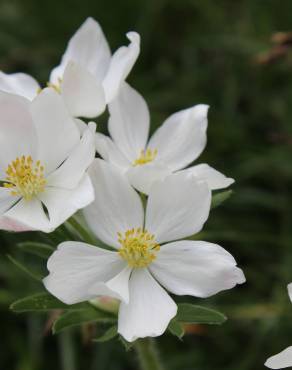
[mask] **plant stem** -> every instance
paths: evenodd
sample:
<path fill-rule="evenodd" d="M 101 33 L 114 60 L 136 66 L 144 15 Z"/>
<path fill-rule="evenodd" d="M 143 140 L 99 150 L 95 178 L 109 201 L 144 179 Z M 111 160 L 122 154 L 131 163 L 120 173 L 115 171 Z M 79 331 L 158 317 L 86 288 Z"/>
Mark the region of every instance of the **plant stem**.
<path fill-rule="evenodd" d="M 151 338 L 147 338 L 143 339 L 140 339 L 135 342 L 134 347 L 136 351 L 137 352 L 141 370 L 164 370 L 164 368 L 159 357 L 159 355 L 157 347 L 155 341 Z"/>
<path fill-rule="evenodd" d="M 76 370 L 76 363 L 75 354 L 73 346 L 74 346 L 72 334 L 70 331 L 64 331 L 64 332 L 60 334 L 58 338 L 59 340 L 61 362 L 62 370 Z"/>
<path fill-rule="evenodd" d="M 70 224 L 73 229 L 82 237 L 83 241 L 88 243 L 91 244 L 95 244 L 96 242 L 96 241 L 92 235 L 73 217 L 72 217 L 66 221 Z"/>

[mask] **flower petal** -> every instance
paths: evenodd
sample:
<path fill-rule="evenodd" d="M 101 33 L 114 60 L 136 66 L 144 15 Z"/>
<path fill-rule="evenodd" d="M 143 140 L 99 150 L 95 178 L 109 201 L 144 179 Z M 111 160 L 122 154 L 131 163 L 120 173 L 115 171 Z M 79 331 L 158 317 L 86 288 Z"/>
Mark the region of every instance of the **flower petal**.
<path fill-rule="evenodd" d="M 177 307 L 175 303 L 160 285 L 156 282 L 147 269 L 135 269 L 132 273 L 129 286 L 130 292 L 129 304 L 122 302 L 120 306 L 118 324 L 118 332 L 129 342 L 131 342 L 138 338 L 153 337 L 163 334 L 172 318 L 177 314 Z"/>
<path fill-rule="evenodd" d="M 0 92 L 0 115 L 1 119 L 0 136 L 0 145 L 1 149 L 0 164 L 0 177 L 3 182 L 6 176 L 5 172 L 11 161 L 23 155 L 30 155 L 34 156 L 36 152 L 36 145 L 37 139 L 36 132 L 29 109 L 29 101 L 22 97 L 10 94 L 4 92 Z"/>
<path fill-rule="evenodd" d="M 70 40 L 61 61 L 61 64 L 54 69 L 51 74 L 50 79 L 51 83 L 58 83 L 58 79 L 63 78 L 63 74 L 68 62 L 72 60 L 85 68 L 95 76 L 97 82 L 102 82 L 110 63 L 111 53 L 107 42 L 100 26 L 93 18 L 87 18 L 86 20 L 76 32 Z"/>
<path fill-rule="evenodd" d="M 69 114 L 60 95 L 50 88 L 46 88 L 35 98 L 31 105 L 31 111 L 38 137 L 38 159 L 44 164 L 46 173 L 49 173 L 57 168 L 68 156 L 72 150 L 80 140 L 80 134 L 76 124 L 73 119 Z"/>
<path fill-rule="evenodd" d="M 173 170 L 181 169 L 185 167 L 197 158 L 201 153 L 205 147 L 206 143 L 207 115 L 208 109 L 208 105 L 199 104 L 171 115 L 153 135 L 150 140 L 148 147 L 152 149 L 157 149 L 157 159 L 162 161 Z"/>
<path fill-rule="evenodd" d="M 127 158 L 131 162 L 132 162 L 139 157 L 141 150 L 144 150 L 147 142 L 149 132 L 150 118 L 148 107 L 145 101 L 141 95 L 127 84 L 123 83 L 122 87 L 119 94 L 109 105 L 110 116 L 108 124 L 108 130 L 115 143 L 119 149 Z"/>
<path fill-rule="evenodd" d="M 44 211 L 43 207 L 41 203 L 37 198 L 34 198 L 29 201 L 22 199 L 5 213 L 4 216 L 23 225 L 28 230 L 39 230 L 45 232 L 49 232 L 53 231 L 50 225 L 49 219 L 47 217 Z"/>
<path fill-rule="evenodd" d="M 67 304 L 72 304 L 92 299 L 99 295 L 104 283 L 120 272 L 123 268 L 123 264 L 117 253 L 109 251 L 80 242 L 69 241 L 60 244 L 57 249 L 48 260 L 47 267 L 50 273 L 43 281 L 47 290 L 63 302 Z M 93 286 L 98 282 L 101 284 L 94 289 Z"/>
<path fill-rule="evenodd" d="M 127 172 L 127 176 L 131 184 L 139 191 L 146 194 L 149 194 L 151 186 L 157 181 L 163 180 L 167 176 L 171 174 L 171 170 L 166 166 L 162 164 L 158 163 L 154 161 L 154 162 L 149 163 L 139 166 L 131 166 Z"/>
<path fill-rule="evenodd" d="M 100 133 L 96 133 L 96 138 L 95 143 L 96 149 L 99 155 L 105 160 L 115 165 L 123 171 L 123 172 L 127 170 L 130 165 L 130 163 L 121 152 L 117 147 L 110 137 L 107 136 Z"/>
<path fill-rule="evenodd" d="M 292 283 L 291 283 L 287 285 L 288 293 L 291 303 L 292 301 Z"/>
<path fill-rule="evenodd" d="M 53 187 L 47 187 L 44 193 L 39 194 L 39 198 L 45 205 L 48 210 L 50 221 L 50 229 L 53 230 L 59 226 L 75 213 L 77 211 L 85 207 L 91 203 L 94 199 L 94 190 L 89 176 L 86 173 L 83 178 L 80 182 L 78 186 L 73 189 L 64 189 Z"/>
<path fill-rule="evenodd" d="M 95 200 L 91 205 L 84 209 L 84 214 L 88 224 L 99 239 L 111 246 L 119 248 L 119 245 L 117 233 L 126 231 L 133 228 L 139 227 L 143 227 L 144 212 L 140 197 L 129 184 L 127 180 L 119 171 L 116 167 L 100 159 L 96 159 L 91 166 L 89 171 L 93 184 L 95 192 Z"/>
<path fill-rule="evenodd" d="M 175 173 L 167 177 L 162 181 L 154 183 L 150 190 L 147 204 L 146 215 L 146 228 L 150 233 L 155 235 L 156 239 L 159 243 L 180 239 L 195 234 L 201 230 L 208 217 L 211 203 L 211 191 L 205 182 L 198 182 L 195 177 L 186 178 L 186 176 L 179 173 Z"/>
<path fill-rule="evenodd" d="M 245 283 L 245 279 L 242 270 L 236 267 L 236 262 L 232 256 L 224 249 L 216 244 L 200 241 L 192 241 L 184 240 L 177 242 L 169 243 L 163 246 L 157 254 L 157 258 L 150 266 L 150 271 L 159 282 L 169 291 L 177 295 L 191 295 L 197 297 L 205 298 L 224 290 L 233 288 L 237 284 Z"/>
<path fill-rule="evenodd" d="M 0 229 L 3 230 L 9 231 L 18 232 L 30 231 L 32 229 L 24 224 L 5 216 L 1 216 L 3 217 L 0 217 Z"/>
<path fill-rule="evenodd" d="M 78 118 L 74 118 L 74 121 L 80 133 L 80 135 L 84 135 L 83 134 L 86 130 L 88 126 L 85 122 Z"/>
<path fill-rule="evenodd" d="M 95 78 L 90 72 L 80 65 L 72 61 L 68 63 L 64 73 L 61 85 L 62 96 L 72 116 L 77 117 L 83 117 L 92 118 L 96 117 L 102 113 L 106 106 L 104 92 L 102 85 Z"/>
<path fill-rule="evenodd" d="M 228 178 L 224 175 L 218 171 L 206 164 L 199 164 L 186 169 L 181 171 L 181 173 L 184 173 L 191 176 L 194 175 L 200 180 L 206 181 L 211 190 L 216 190 L 225 188 L 229 186 L 233 183 L 234 183 L 234 179 L 230 178 Z"/>
<path fill-rule="evenodd" d="M 29 75 L 22 73 L 6 74 L 0 71 L 0 90 L 13 94 L 22 96 L 30 100 L 33 100 L 37 94 L 40 87 L 38 83 L 34 78 Z"/>
<path fill-rule="evenodd" d="M 123 46 L 118 49 L 113 55 L 110 62 L 109 68 L 104 79 L 103 84 L 104 89 L 107 103 L 111 102 L 117 95 L 122 84 L 125 80 L 133 67 L 137 59 L 140 52 L 140 37 L 138 33 L 134 32 L 128 32 L 126 35 L 130 42 L 129 46 Z"/>
<path fill-rule="evenodd" d="M 81 180 L 89 166 L 92 162 L 94 158 L 95 154 L 95 141 L 94 143 L 96 124 L 94 123 L 89 123 L 89 125 L 86 129 L 80 141 L 73 150 L 66 161 L 55 171 L 47 177 L 47 186 L 52 186 L 64 188 L 69 189 L 74 189 L 78 184 Z"/>
<path fill-rule="evenodd" d="M 105 284 L 111 293 L 112 292 L 116 293 L 117 297 L 117 298 L 121 300 L 127 304 L 129 301 L 129 283 L 130 275 L 132 271 L 132 267 L 126 266 L 120 273 L 115 276 Z"/>
<path fill-rule="evenodd" d="M 11 189 L 2 187 L 0 187 L 0 215 L 1 215 L 5 212 L 14 204 L 19 200 L 19 197 L 13 196 L 9 193 L 11 193 Z"/>
<path fill-rule="evenodd" d="M 270 368 L 273 369 L 280 369 L 292 366 L 292 346 L 290 346 L 278 354 L 271 357 L 266 361 L 265 366 Z"/>

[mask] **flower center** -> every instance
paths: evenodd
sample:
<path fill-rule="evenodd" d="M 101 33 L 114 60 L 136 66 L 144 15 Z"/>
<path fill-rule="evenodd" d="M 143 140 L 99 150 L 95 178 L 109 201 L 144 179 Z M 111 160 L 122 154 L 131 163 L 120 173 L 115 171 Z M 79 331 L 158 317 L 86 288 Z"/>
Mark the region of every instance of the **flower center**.
<path fill-rule="evenodd" d="M 151 162 L 156 158 L 158 150 L 156 149 L 153 150 L 148 148 L 149 149 L 143 150 L 141 150 L 140 155 L 133 163 L 133 166 L 142 165 L 146 164 L 147 163 Z"/>
<path fill-rule="evenodd" d="M 11 195 L 16 196 L 22 196 L 24 199 L 29 200 L 34 196 L 41 192 L 43 192 L 45 187 L 46 181 L 44 177 L 44 168 L 39 160 L 34 163 L 31 156 L 22 156 L 17 158 L 8 165 L 6 172 L 6 181 L 3 186 L 7 188 L 11 189 Z"/>
<path fill-rule="evenodd" d="M 58 93 L 61 94 L 61 90 L 62 78 L 59 77 L 57 81 L 57 83 L 55 83 L 47 82 L 47 87 L 49 87 L 53 89 Z"/>
<path fill-rule="evenodd" d="M 121 245 L 121 247 L 118 252 L 121 257 L 122 258 L 127 261 L 129 266 L 135 268 L 141 268 L 146 267 L 156 259 L 157 252 L 160 250 L 160 245 L 155 241 L 155 237 L 146 230 L 143 231 L 141 228 L 134 228 L 127 231 L 123 234 L 118 231 L 118 240 Z"/>

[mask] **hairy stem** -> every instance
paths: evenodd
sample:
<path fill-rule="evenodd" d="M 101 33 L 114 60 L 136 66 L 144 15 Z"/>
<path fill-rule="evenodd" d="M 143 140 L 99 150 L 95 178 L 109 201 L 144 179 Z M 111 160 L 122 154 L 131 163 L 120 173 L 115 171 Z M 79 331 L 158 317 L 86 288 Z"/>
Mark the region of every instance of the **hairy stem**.
<path fill-rule="evenodd" d="M 159 355 L 156 343 L 152 338 L 146 338 L 144 339 L 140 339 L 135 342 L 134 347 L 136 351 L 137 352 L 141 370 L 164 370 L 164 368 L 159 357 Z"/>

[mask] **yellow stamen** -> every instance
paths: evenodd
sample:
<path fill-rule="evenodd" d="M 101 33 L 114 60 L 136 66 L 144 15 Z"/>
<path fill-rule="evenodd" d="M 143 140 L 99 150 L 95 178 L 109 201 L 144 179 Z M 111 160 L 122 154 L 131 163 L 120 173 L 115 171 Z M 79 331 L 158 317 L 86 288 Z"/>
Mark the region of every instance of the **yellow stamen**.
<path fill-rule="evenodd" d="M 61 90 L 62 78 L 58 78 L 57 81 L 57 83 L 55 83 L 47 82 L 47 87 L 49 87 L 53 89 L 58 93 L 61 94 Z"/>
<path fill-rule="evenodd" d="M 141 268 L 146 267 L 156 259 L 156 254 L 160 249 L 160 245 L 155 241 L 155 237 L 146 230 L 144 230 L 141 228 L 134 228 L 122 233 L 118 232 L 118 240 L 121 245 L 121 247 L 118 252 L 121 257 L 126 260 L 129 266 L 135 268 Z"/>
<path fill-rule="evenodd" d="M 148 148 L 145 150 L 141 150 L 140 155 L 133 163 L 133 166 L 142 165 L 146 164 L 147 163 L 152 162 L 156 157 L 158 152 L 157 149 L 152 150 Z"/>
<path fill-rule="evenodd" d="M 8 165 L 6 172 L 6 181 L 3 186 L 6 188 L 12 189 L 10 195 L 23 197 L 26 200 L 30 200 L 39 193 L 44 191 L 46 183 L 44 176 L 44 168 L 39 160 L 34 163 L 34 162 L 31 156 L 26 156 L 17 157 L 17 158 Z"/>

